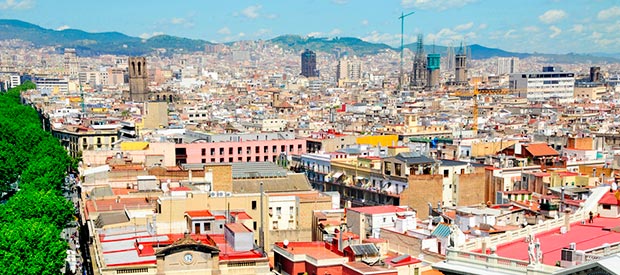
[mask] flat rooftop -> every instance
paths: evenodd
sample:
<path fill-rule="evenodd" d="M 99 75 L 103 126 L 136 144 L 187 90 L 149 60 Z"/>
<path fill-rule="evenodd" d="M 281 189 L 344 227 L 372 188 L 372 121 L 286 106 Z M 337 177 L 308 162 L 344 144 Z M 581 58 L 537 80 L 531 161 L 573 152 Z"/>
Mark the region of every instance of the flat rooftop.
<path fill-rule="evenodd" d="M 620 225 L 620 219 L 616 218 L 600 218 L 594 218 L 594 222 L 585 224 L 575 223 L 570 225 L 571 230 L 564 234 L 560 234 L 559 228 L 546 232 L 538 234 L 534 237 L 540 240 L 541 247 L 543 251 L 543 263 L 549 265 L 553 265 L 561 259 L 561 252 L 562 248 L 567 248 L 572 242 L 576 243 L 576 250 L 586 250 L 600 246 L 606 243 L 610 243 L 620 242 L 620 233 L 616 233 L 605 229 L 609 229 Z M 522 237 L 516 241 L 502 245 L 497 247 L 497 254 L 502 257 L 506 257 L 526 261 L 529 259 L 528 254 L 528 245 Z"/>

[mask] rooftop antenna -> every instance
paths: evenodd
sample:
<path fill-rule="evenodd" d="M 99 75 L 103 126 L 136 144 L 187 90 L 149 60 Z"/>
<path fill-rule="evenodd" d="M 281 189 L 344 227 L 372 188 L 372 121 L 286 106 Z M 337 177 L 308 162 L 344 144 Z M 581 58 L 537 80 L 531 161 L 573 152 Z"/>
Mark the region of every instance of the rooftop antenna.
<path fill-rule="evenodd" d="M 399 87 L 402 91 L 402 87 L 404 83 L 403 74 L 403 69 L 404 49 L 404 21 L 405 17 L 409 16 L 415 13 L 413 10 L 412 12 L 405 14 L 403 13 L 405 12 L 401 12 L 401 16 L 399 18 L 401 21 L 401 37 L 400 58 L 400 68 L 399 83 Z"/>

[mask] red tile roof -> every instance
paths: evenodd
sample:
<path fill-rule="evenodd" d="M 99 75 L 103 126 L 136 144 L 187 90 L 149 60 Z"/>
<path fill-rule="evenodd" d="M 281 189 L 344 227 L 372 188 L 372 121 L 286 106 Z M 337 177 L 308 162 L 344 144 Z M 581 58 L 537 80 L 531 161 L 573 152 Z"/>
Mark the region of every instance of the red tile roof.
<path fill-rule="evenodd" d="M 190 217 L 190 218 L 205 217 L 213 217 L 213 214 L 208 210 L 195 210 L 193 211 L 187 211 L 184 213 Z"/>
<path fill-rule="evenodd" d="M 599 204 L 608 205 L 620 205 L 620 201 L 617 198 L 615 194 L 615 193 L 608 192 L 599 200 Z M 620 192 L 620 191 L 616 191 L 619 192 Z"/>
<path fill-rule="evenodd" d="M 526 150 L 531 154 L 536 157 L 539 156 L 559 156 L 559 154 L 557 151 L 550 147 L 545 143 L 534 143 L 526 146 L 525 149 Z"/>

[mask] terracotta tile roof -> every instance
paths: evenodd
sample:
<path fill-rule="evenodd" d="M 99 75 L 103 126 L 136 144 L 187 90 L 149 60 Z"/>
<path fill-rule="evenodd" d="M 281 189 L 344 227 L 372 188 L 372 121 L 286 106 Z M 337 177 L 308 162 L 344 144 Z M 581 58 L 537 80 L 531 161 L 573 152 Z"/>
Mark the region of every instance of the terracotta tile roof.
<path fill-rule="evenodd" d="M 536 157 L 541 156 L 558 156 L 559 154 L 557 151 L 550 147 L 545 143 L 533 143 L 535 144 L 530 144 L 525 147 L 525 151 L 526 150 L 531 154 Z"/>
<path fill-rule="evenodd" d="M 615 195 L 615 193 L 608 192 L 599 200 L 599 204 L 608 205 L 620 205 L 620 200 L 617 199 Z M 616 191 L 619 192 L 620 192 L 620 191 Z"/>

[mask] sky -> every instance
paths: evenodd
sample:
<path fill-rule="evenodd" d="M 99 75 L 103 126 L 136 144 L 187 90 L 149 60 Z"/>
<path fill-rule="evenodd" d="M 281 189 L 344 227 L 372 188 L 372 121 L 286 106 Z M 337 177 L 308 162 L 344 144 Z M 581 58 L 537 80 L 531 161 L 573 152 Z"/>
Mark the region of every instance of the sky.
<path fill-rule="evenodd" d="M 415 12 L 404 20 L 405 43 L 413 43 L 417 34 L 423 34 L 426 44 L 457 46 L 463 41 L 467 44 L 475 44 L 517 52 L 562 53 L 620 53 L 620 0 L 272 0 L 258 1 L 226 0 L 179 0 L 171 1 L 149 0 L 0 0 L 0 18 L 23 20 L 46 28 L 59 30 L 69 28 L 93 32 L 114 31 L 145 38 L 160 34 L 166 34 L 215 42 L 267 39 L 286 34 L 321 37 L 357 37 L 370 42 L 385 43 L 392 46 L 399 46 L 401 26 L 399 16 L 403 13 Z"/>

